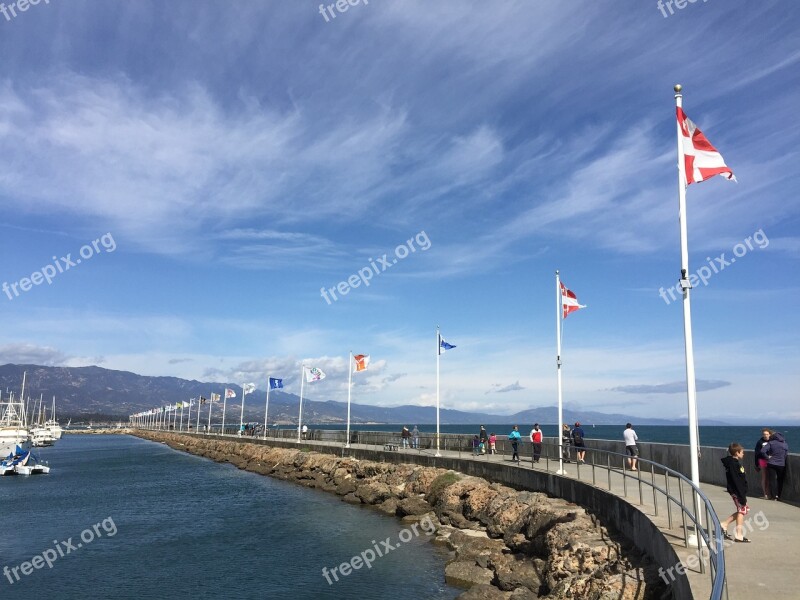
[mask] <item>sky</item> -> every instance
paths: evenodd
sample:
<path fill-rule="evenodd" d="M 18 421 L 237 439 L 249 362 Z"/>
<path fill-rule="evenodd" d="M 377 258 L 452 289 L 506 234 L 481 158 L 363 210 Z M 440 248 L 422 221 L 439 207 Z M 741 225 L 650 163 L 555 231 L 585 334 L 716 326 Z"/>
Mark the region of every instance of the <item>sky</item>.
<path fill-rule="evenodd" d="M 682 302 L 669 295 L 681 272 L 674 84 L 682 83 L 684 110 L 722 154 L 739 183 L 716 177 L 686 190 L 690 272 L 698 275 L 691 302 L 700 418 L 748 418 L 773 425 L 800 419 L 800 207 L 799 203 L 800 5 L 786 1 L 711 0 L 678 6 L 671 2 L 357 1 L 326 6 L 313 2 L 174 0 L 51 0 L 20 8 L 6 0 L 0 20 L 0 284 L 0 363 L 87 366 L 208 381 L 251 382 L 266 390 L 266 376 L 282 377 L 288 392 L 298 393 L 302 363 L 324 369 L 327 379 L 306 386 L 306 398 L 347 400 L 349 351 L 371 355 L 370 370 L 353 376 L 352 401 L 383 406 L 436 404 L 436 326 L 454 348 L 441 357 L 441 406 L 503 414 L 556 403 L 556 270 L 585 306 L 564 321 L 562 353 L 565 407 L 650 417 L 683 418 L 687 415 Z"/>

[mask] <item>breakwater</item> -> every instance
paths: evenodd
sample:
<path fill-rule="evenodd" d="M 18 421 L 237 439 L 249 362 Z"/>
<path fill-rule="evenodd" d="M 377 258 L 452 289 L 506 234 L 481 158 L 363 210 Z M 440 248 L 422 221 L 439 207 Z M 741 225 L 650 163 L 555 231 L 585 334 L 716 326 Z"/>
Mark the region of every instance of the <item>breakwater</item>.
<path fill-rule="evenodd" d="M 428 520 L 436 525 L 435 541 L 448 545 L 456 554 L 446 568 L 445 577 L 449 583 L 471 589 L 463 598 L 591 598 L 639 599 L 659 597 L 664 591 L 656 566 L 624 539 L 612 532 L 584 509 L 566 501 L 535 492 L 523 491 L 439 467 L 346 458 L 299 449 L 158 432 L 138 431 L 139 437 L 166 443 L 172 447 L 221 462 L 228 462 L 242 469 L 286 480 L 339 495 L 346 502 L 369 505 L 408 521 Z"/>

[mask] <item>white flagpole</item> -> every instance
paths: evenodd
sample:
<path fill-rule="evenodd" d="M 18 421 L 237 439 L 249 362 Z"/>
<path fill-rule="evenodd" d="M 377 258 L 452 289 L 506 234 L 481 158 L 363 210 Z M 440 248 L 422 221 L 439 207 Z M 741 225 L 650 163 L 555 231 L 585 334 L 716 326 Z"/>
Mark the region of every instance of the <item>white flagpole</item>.
<path fill-rule="evenodd" d="M 269 398 L 271 386 L 271 378 L 272 377 L 268 376 L 267 381 L 268 385 L 267 386 L 266 400 L 265 409 L 264 434 L 263 439 L 266 439 L 267 435 L 268 423 L 268 412 Z"/>
<path fill-rule="evenodd" d="M 557 434 L 559 453 L 559 465 L 558 474 L 564 474 L 563 463 L 563 409 L 562 386 L 561 357 L 561 337 L 562 307 L 561 305 L 562 299 L 559 270 L 555 270 L 556 282 L 556 305 L 557 339 L 557 384 L 558 406 L 558 429 Z"/>
<path fill-rule="evenodd" d="M 348 395 L 347 412 L 347 416 L 346 439 L 345 448 L 350 448 L 350 414 L 352 382 L 352 368 L 353 354 L 350 350 L 348 361 L 348 369 L 349 373 L 348 382 Z"/>
<path fill-rule="evenodd" d="M 227 392 L 227 388 L 226 388 L 223 395 L 223 411 L 221 429 L 221 434 L 224 435 L 225 414 L 226 410 Z"/>
<path fill-rule="evenodd" d="M 187 432 L 190 428 L 191 418 L 191 412 L 193 399 L 190 399 L 189 404 L 189 408 L 187 416 Z"/>
<path fill-rule="evenodd" d="M 196 420 L 196 426 L 195 433 L 199 433 L 199 424 L 201 409 L 202 404 L 201 402 L 202 394 L 198 399 L 198 404 Z"/>
<path fill-rule="evenodd" d="M 213 393 L 212 393 L 210 398 L 209 399 L 209 408 L 208 421 L 208 425 L 207 429 L 209 434 L 211 433 L 211 420 L 213 405 Z"/>
<path fill-rule="evenodd" d="M 437 324 L 436 337 L 437 340 L 436 345 L 436 395 L 437 402 L 436 407 L 436 446 L 437 448 L 435 456 L 437 457 L 441 457 L 440 450 L 440 365 L 441 343 L 441 339 L 439 326 Z"/>
<path fill-rule="evenodd" d="M 246 394 L 245 393 L 245 385 L 248 385 L 246 384 L 242 384 L 242 395 L 241 408 L 240 423 L 240 427 L 239 431 L 242 432 L 244 410 Z"/>
<path fill-rule="evenodd" d="M 691 286 L 688 279 L 689 265 L 686 207 L 686 181 L 684 153 L 683 148 L 681 126 L 676 119 L 677 133 L 679 184 L 679 216 L 681 251 L 681 271 L 680 284 L 683 290 L 684 331 L 689 429 L 690 449 L 691 479 L 695 486 L 700 487 L 698 451 L 696 387 L 695 376 L 691 317 L 690 294 Z M 682 85 L 674 85 L 676 104 L 677 109 L 682 107 Z M 697 518 L 698 524 L 702 524 L 702 512 L 698 511 Z M 699 498 L 696 499 L 699 507 Z"/>
<path fill-rule="evenodd" d="M 182 400 L 181 405 L 180 418 L 179 431 L 182 431 L 183 422 L 184 408 L 184 404 Z"/>
<path fill-rule="evenodd" d="M 303 391 L 304 387 L 305 371 L 305 366 L 301 364 L 301 382 L 300 401 L 299 406 L 298 429 L 298 433 L 297 442 L 299 443 L 301 440 L 302 413 Z"/>

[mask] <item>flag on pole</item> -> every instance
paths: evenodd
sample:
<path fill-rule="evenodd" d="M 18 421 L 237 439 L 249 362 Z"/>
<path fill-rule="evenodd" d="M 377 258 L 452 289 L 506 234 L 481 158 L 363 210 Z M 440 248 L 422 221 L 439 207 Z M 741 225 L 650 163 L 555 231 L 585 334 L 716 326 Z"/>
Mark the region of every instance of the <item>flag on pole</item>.
<path fill-rule="evenodd" d="M 304 367 L 306 382 L 310 383 L 316 381 L 324 379 L 326 375 L 322 370 L 316 367 Z"/>
<path fill-rule="evenodd" d="M 686 186 L 709 179 L 715 175 L 719 175 L 729 180 L 737 181 L 731 169 L 727 167 L 722 156 L 708 140 L 698 127 L 686 116 L 681 107 L 677 107 L 677 115 L 684 155 Z"/>
<path fill-rule="evenodd" d="M 276 389 L 283 388 L 283 380 L 280 378 L 276 378 L 270 377 L 269 380 L 269 388 L 272 389 Z"/>
<path fill-rule="evenodd" d="M 210 396 L 210 400 L 212 403 L 215 402 L 219 402 L 221 399 L 221 395 L 217 393 L 211 393 Z"/>
<path fill-rule="evenodd" d="M 370 360 L 370 355 L 359 354 L 353 357 L 354 361 L 354 372 L 359 372 L 367 370 Z"/>
<path fill-rule="evenodd" d="M 440 336 L 439 337 L 440 341 L 439 348 L 439 355 L 443 354 L 446 350 L 448 350 L 456 348 L 456 346 L 448 343 Z"/>
<path fill-rule="evenodd" d="M 199 401 L 200 399 L 200 404 L 203 405 L 208 401 L 205 397 L 201 396 L 200 395 Z M 213 397 L 213 394 L 212 395 Z"/>
<path fill-rule="evenodd" d="M 231 389 L 227 389 L 226 387 L 225 392 L 225 397 L 226 399 L 231 398 L 235 398 L 236 396 L 235 391 Z"/>
<path fill-rule="evenodd" d="M 245 396 L 255 391 L 256 387 L 257 386 L 253 383 L 248 383 L 243 385 L 243 396 Z"/>
<path fill-rule="evenodd" d="M 560 284 L 562 300 L 562 318 L 565 319 L 569 314 L 582 308 L 587 307 L 578 303 L 576 296 L 572 291 L 566 288 L 562 281 Z"/>

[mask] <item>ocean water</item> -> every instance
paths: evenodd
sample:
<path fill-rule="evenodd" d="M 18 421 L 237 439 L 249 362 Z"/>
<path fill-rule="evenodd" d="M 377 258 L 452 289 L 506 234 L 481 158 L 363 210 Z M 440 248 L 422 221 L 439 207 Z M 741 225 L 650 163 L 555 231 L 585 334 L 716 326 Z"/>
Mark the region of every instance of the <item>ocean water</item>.
<path fill-rule="evenodd" d="M 250 473 L 170 449 L 165 445 L 119 435 L 66 435 L 56 446 L 37 453 L 53 467 L 50 476 L 0 478 L 0 501 L 5 519 L 0 527 L 0 569 L 0 599 L 56 598 L 62 600 L 90 598 L 139 599 L 302 598 L 455 598 L 461 591 L 444 584 L 444 566 L 449 553 L 431 543 L 421 527 L 417 536 L 398 520 L 367 508 L 345 504 L 333 495 Z M 329 584 L 322 573 L 377 545 L 385 554 L 376 558 L 369 569 L 364 566 Z M 26 575 L 19 565 L 40 555 L 39 568 Z M 388 552 L 380 541 L 388 539 L 394 549 Z"/>

